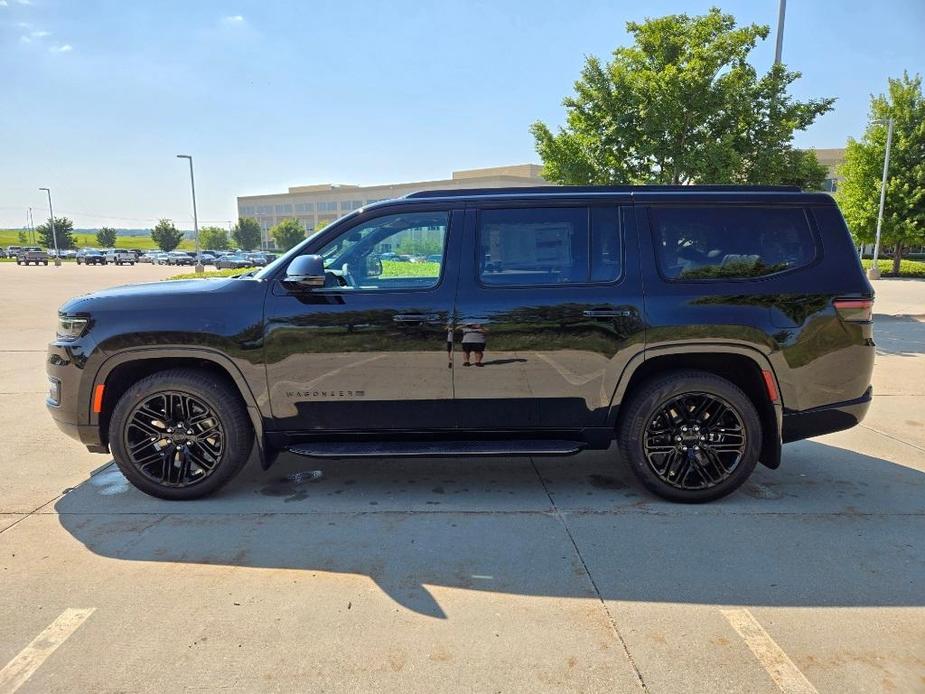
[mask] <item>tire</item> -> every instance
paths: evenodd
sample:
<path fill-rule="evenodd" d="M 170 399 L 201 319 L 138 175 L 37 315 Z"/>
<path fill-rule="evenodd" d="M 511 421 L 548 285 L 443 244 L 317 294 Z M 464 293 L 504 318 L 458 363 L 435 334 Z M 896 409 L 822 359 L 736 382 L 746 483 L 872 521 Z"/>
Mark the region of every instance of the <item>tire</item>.
<path fill-rule="evenodd" d="M 109 431 L 110 447 L 117 466 L 134 486 L 149 495 L 168 500 L 192 500 L 211 494 L 233 479 L 248 460 L 254 441 L 253 428 L 237 390 L 213 374 L 190 369 L 169 369 L 143 378 L 127 390 L 119 400 L 112 414 Z M 169 440 L 186 439 L 189 432 L 198 440 L 197 427 L 205 427 L 202 440 L 187 448 L 181 440 L 176 447 Z M 196 424 L 174 421 L 183 416 L 195 418 Z M 150 443 L 150 434 L 163 437 L 156 444 Z M 197 464 L 212 457 L 212 468 Z M 183 423 L 185 432 L 169 425 Z M 195 456 L 186 456 L 185 450 L 195 450 Z M 130 446 L 136 450 L 134 459 L 130 453 Z M 173 403 L 168 413 L 167 398 Z M 210 443 L 206 437 L 220 441 Z"/>
<path fill-rule="evenodd" d="M 758 462 L 762 441 L 762 430 L 756 407 L 742 390 L 726 379 L 705 371 L 679 370 L 652 378 L 635 388 L 620 413 L 617 438 L 620 454 L 646 489 L 667 500 L 685 503 L 703 503 L 721 498 L 733 492 L 748 479 Z"/>

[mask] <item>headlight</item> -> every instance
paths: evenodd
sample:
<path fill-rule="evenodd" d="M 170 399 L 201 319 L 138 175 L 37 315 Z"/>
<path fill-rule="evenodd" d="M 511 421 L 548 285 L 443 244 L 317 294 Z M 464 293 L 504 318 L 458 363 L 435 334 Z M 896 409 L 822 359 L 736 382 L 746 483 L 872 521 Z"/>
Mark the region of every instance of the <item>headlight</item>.
<path fill-rule="evenodd" d="M 89 321 L 88 317 L 72 316 L 64 314 L 59 314 L 58 319 L 58 327 L 56 333 L 58 338 L 65 341 L 73 341 L 80 337 L 84 332 Z"/>

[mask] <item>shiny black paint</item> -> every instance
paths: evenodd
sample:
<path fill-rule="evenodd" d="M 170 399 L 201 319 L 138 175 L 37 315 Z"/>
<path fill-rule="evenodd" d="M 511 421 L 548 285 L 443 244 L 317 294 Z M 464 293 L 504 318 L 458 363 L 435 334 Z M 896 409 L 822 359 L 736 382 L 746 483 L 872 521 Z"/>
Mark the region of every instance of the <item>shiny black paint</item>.
<path fill-rule="evenodd" d="M 60 310 L 92 317 L 88 332 L 75 342 L 54 341 L 49 347 L 48 374 L 61 382 L 61 403 L 48 408 L 62 429 L 95 450 L 105 450 L 107 410 L 100 417 L 90 410 L 93 386 L 105 382 L 109 393 L 121 368 L 194 359 L 233 381 L 241 393 L 269 459 L 275 446 L 318 437 L 504 438 L 522 436 L 583 439 L 595 446 L 607 445 L 632 375 L 656 358 L 730 354 L 746 357 L 755 368 L 773 372 L 783 404 L 768 404 L 765 426 L 778 428 L 777 442 L 848 426 L 864 417 L 873 361 L 872 325 L 840 321 L 831 304 L 836 297 L 872 297 L 839 212 L 828 195 L 787 192 L 675 190 L 566 191 L 551 190 L 464 196 L 434 196 L 381 203 L 352 212 L 264 270 L 258 279 L 197 280 L 128 286 L 73 299 Z M 657 271 L 647 209 L 652 205 L 694 201 L 716 204 L 783 204 L 804 206 L 811 221 L 819 258 L 811 267 L 756 280 L 667 282 Z M 479 209 L 486 206 L 539 205 L 611 205 L 621 207 L 625 271 L 616 283 L 524 288 L 480 286 L 476 273 L 475 226 Z M 443 276 L 435 289 L 379 292 L 292 291 L 279 282 L 292 255 L 311 253 L 354 225 L 377 216 L 411 209 L 442 209 L 452 213 Z M 458 343 L 449 359 L 446 352 L 446 325 L 478 320 L 490 327 L 488 367 L 463 369 Z M 395 315 L 421 314 L 420 322 L 395 321 Z M 616 315 L 594 317 L 596 309 Z"/>

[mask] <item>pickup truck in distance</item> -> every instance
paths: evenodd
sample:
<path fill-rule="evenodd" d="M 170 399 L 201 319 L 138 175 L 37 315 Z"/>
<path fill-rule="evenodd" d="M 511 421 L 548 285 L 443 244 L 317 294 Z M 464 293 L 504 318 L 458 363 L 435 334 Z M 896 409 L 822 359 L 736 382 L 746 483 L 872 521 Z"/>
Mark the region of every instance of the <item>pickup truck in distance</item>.
<path fill-rule="evenodd" d="M 39 265 L 39 264 L 47 266 L 49 259 L 48 253 L 44 250 L 38 247 L 25 247 L 18 252 L 16 257 L 18 265 L 27 265 L 32 264 Z"/>
<path fill-rule="evenodd" d="M 134 265 L 136 261 L 136 257 L 134 253 L 124 249 L 115 248 L 106 250 L 104 254 L 105 262 L 117 265 Z"/>
<path fill-rule="evenodd" d="M 784 186 L 541 187 L 419 192 L 352 211 L 262 269 L 232 278 L 163 282 L 113 288 L 70 300 L 60 308 L 58 332 L 48 351 L 48 410 L 63 431 L 98 453 L 110 452 L 128 481 L 148 494 L 169 499 L 193 499 L 214 492 L 235 476 L 253 451 L 266 470 L 281 451 L 316 458 L 435 456 L 569 456 L 585 449 L 608 449 L 616 442 L 613 464 L 627 465 L 646 489 L 674 502 L 706 502 L 736 491 L 760 463 L 772 469 L 786 463 L 782 444 L 855 426 L 871 403 L 873 289 L 865 277 L 844 220 L 831 196 Z M 426 262 L 396 262 L 393 249 L 427 247 Z"/>

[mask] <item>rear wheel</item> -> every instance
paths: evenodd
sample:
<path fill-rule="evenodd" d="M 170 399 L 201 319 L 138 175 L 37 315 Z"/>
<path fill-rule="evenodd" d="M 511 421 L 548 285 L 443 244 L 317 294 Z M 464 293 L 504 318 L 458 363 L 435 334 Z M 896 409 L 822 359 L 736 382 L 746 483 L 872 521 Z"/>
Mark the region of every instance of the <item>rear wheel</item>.
<path fill-rule="evenodd" d="M 228 384 L 210 375 L 188 369 L 173 369 L 148 376 L 131 387 L 120 399 L 114 410 L 110 425 L 110 445 L 116 463 L 128 480 L 141 491 L 160 498 L 175 500 L 196 499 L 212 493 L 231 480 L 246 463 L 253 444 L 253 429 L 238 393 Z"/>
<path fill-rule="evenodd" d="M 761 448 L 762 432 L 757 410 L 749 398 L 732 382 L 708 372 L 687 370 L 668 373 L 641 384 L 629 398 L 621 415 L 618 434 L 620 452 L 644 486 L 652 492 L 671 501 L 694 503 L 710 501 L 730 494 L 745 482 L 756 466 Z"/>

